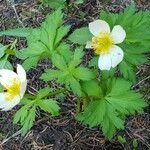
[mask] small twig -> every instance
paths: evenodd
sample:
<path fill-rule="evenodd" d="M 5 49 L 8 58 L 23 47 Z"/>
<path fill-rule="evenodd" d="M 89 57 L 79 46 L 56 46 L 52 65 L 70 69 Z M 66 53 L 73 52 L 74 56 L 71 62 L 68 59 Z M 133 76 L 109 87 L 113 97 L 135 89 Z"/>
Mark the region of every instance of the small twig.
<path fill-rule="evenodd" d="M 6 139 L 2 141 L 2 143 L 0 145 L 2 145 L 14 137 L 19 135 L 20 133 L 21 135 L 21 130 L 18 131 Z"/>
<path fill-rule="evenodd" d="M 145 78 L 140 81 L 135 85 L 132 87 L 134 88 L 141 84 L 143 82 L 149 79 L 150 77 L 150 76 L 149 76 Z"/>
<path fill-rule="evenodd" d="M 14 2 L 12 0 L 8 0 L 11 4 L 14 11 L 17 19 L 19 23 L 20 23 L 22 27 L 25 27 L 22 21 L 21 21 L 17 12 L 16 9 Z"/>

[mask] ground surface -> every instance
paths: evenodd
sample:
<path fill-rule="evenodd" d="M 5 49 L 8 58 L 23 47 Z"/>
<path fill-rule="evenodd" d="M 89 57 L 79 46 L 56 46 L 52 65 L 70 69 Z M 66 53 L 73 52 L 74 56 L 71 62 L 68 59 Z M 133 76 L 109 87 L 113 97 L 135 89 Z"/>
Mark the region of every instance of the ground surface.
<path fill-rule="evenodd" d="M 14 126 L 12 123 L 12 116 L 17 111 L 13 109 L 13 110 L 9 112 L 0 112 L 0 150 L 31 150 L 29 149 L 38 150 L 81 150 L 79 149 L 88 150 L 110 150 L 108 149 L 115 150 L 113 149 L 120 150 L 124 149 L 129 150 L 133 150 L 133 146 L 132 142 L 134 138 L 138 140 L 138 150 L 148 150 L 150 146 L 150 128 L 150 112 L 147 107 L 142 115 L 136 115 L 127 119 L 125 129 L 124 131 L 119 131 L 115 137 L 111 141 L 107 141 L 102 134 L 97 128 L 91 129 L 85 127 L 76 122 L 74 118 L 75 114 L 74 107 L 75 109 L 75 99 L 72 95 L 68 95 L 66 99 L 60 103 L 62 104 L 61 117 L 54 119 L 50 117 L 46 114 L 42 112 L 38 114 L 38 119 L 34 125 L 32 129 L 25 137 L 21 137 L 19 133 L 19 126 Z M 83 25 L 97 17 L 100 9 L 104 6 L 101 1 L 95 0 L 89 0 L 82 5 L 78 6 L 73 3 L 65 13 L 65 19 L 67 24 L 71 24 L 73 28 L 75 27 L 79 27 Z M 50 13 L 50 9 L 46 7 L 42 7 L 40 3 L 35 0 L 15 0 L 16 5 L 16 9 L 24 26 L 33 27 L 39 26 L 40 22 L 45 18 L 46 14 Z M 5 0 L 0 0 L 0 30 L 17 27 L 22 25 L 18 21 L 14 12 L 10 4 Z M 148 101 L 150 98 L 150 78 L 148 78 L 150 75 L 150 64 L 145 64 L 138 67 L 139 71 L 137 72 L 138 80 L 134 88 L 144 94 L 145 99 Z M 49 65 L 46 61 L 42 61 L 35 69 L 31 70 L 28 74 L 28 92 L 34 92 L 38 89 L 45 84 L 38 79 L 41 74 L 43 69 Z M 105 4 L 106 9 L 112 12 L 117 12 L 123 9 L 123 8 L 134 0 L 111 0 L 111 2 Z M 136 0 L 136 6 L 140 9 L 150 9 L 150 4 L 149 0 Z M 6 44 L 11 42 L 15 39 L 11 37 L 2 37 L 0 40 L 1 43 Z M 124 136 L 127 142 L 124 144 L 120 144 L 117 140 L 118 135 Z M 19 39 L 17 46 L 19 49 L 25 46 L 25 39 Z M 12 63 L 16 64 L 18 60 L 12 59 Z M 56 84 L 51 83 L 52 87 Z"/>

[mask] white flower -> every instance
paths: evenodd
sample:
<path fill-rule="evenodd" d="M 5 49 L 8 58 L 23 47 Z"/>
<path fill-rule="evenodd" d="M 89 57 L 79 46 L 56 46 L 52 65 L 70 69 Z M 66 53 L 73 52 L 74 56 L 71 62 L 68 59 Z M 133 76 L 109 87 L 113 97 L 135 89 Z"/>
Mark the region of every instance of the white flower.
<path fill-rule="evenodd" d="M 101 70 L 110 70 L 111 67 L 116 67 L 123 59 L 124 54 L 122 49 L 118 46 L 116 44 L 122 43 L 124 40 L 126 36 L 126 33 L 124 29 L 119 25 L 114 26 L 114 27 L 110 33 L 110 28 L 107 22 L 106 22 L 102 20 L 96 20 L 96 21 L 89 23 L 89 28 L 90 32 L 95 36 L 92 39 L 92 41 L 88 41 L 86 47 L 87 48 L 93 48 L 96 54 L 101 55 L 99 56 L 98 65 Z"/>
<path fill-rule="evenodd" d="M 0 93 L 0 108 L 2 111 L 6 111 L 10 110 L 20 102 L 20 101 L 23 97 L 26 90 L 27 82 L 26 76 L 26 72 L 25 71 L 21 65 L 17 65 L 17 73 L 14 72 L 10 70 L 4 69 L 0 69 L 0 82 L 1 84 L 4 88 L 4 92 Z"/>

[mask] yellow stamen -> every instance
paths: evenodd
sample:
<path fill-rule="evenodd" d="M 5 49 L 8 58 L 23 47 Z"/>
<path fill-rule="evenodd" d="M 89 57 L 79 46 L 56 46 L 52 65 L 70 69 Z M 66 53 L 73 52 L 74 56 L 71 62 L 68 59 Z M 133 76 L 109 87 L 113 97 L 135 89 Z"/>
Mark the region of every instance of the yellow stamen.
<path fill-rule="evenodd" d="M 95 51 L 96 54 L 105 54 L 109 53 L 110 50 L 114 44 L 114 41 L 110 33 L 105 32 L 101 32 L 99 35 L 92 38 L 92 46 Z"/>
<path fill-rule="evenodd" d="M 8 101 L 14 100 L 12 99 L 14 98 L 18 95 L 20 94 L 20 88 L 21 90 L 20 86 L 21 87 L 19 79 L 15 78 L 11 81 L 13 82 L 9 85 L 6 85 L 5 88 L 6 90 L 5 95 L 5 99 Z"/>

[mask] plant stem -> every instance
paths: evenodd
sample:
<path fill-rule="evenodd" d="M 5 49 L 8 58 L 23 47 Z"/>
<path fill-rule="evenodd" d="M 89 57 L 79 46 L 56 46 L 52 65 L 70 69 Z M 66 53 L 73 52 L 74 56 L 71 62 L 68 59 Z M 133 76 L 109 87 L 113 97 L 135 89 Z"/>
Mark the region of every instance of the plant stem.
<path fill-rule="evenodd" d="M 77 102 L 76 113 L 78 114 L 80 111 L 80 98 L 77 98 Z"/>
<path fill-rule="evenodd" d="M 63 93 L 69 90 L 65 89 L 60 89 L 55 91 L 51 93 L 50 93 L 46 96 L 44 97 L 48 97 L 60 94 L 61 93 Z"/>

